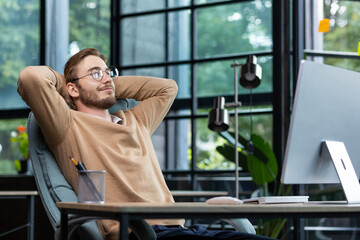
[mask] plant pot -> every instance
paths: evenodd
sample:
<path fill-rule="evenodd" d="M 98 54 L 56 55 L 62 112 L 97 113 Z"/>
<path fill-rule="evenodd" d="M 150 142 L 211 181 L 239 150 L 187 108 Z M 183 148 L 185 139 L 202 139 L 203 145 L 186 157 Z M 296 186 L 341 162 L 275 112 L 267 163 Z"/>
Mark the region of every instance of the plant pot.
<path fill-rule="evenodd" d="M 19 174 L 29 174 L 31 171 L 32 170 L 31 167 L 30 159 L 24 159 L 20 160 L 16 160 L 15 162 L 16 168 Z"/>

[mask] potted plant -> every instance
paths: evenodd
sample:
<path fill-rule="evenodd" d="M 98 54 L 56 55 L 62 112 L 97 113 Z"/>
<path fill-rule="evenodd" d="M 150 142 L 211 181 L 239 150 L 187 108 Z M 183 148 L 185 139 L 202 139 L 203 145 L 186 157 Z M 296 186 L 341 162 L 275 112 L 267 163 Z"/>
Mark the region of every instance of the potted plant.
<path fill-rule="evenodd" d="M 253 193 L 252 197 L 268 196 L 275 195 L 281 195 L 285 196 L 290 194 L 291 189 L 291 185 L 284 191 L 283 186 L 277 182 L 278 168 L 276 157 L 270 145 L 262 136 L 255 134 L 251 134 L 250 138 L 242 136 L 240 133 L 238 137 L 240 143 L 243 147 L 238 146 L 239 162 L 239 167 L 241 167 L 243 171 L 248 172 L 252 178 L 252 180 L 259 188 Z M 284 232 L 282 231 L 288 219 L 260 219 L 258 223 L 257 234 L 274 238 L 279 240 L 281 233 L 283 233 L 282 238 L 286 236 L 288 231 Z M 234 132 L 228 132 L 233 139 L 229 139 L 229 134 L 222 132 L 219 134 L 228 141 L 215 149 L 229 161 L 235 162 L 235 151 L 233 142 L 234 136 Z M 269 185 L 271 182 L 273 186 L 273 190 L 269 192 Z"/>
<path fill-rule="evenodd" d="M 12 131 L 10 141 L 18 144 L 18 148 L 22 156 L 22 159 L 16 160 L 15 161 L 15 165 L 17 170 L 19 174 L 25 173 L 28 171 L 28 167 L 29 155 L 28 151 L 29 147 L 28 136 L 26 131 L 26 127 L 22 126 L 24 125 L 20 125 L 17 127 L 17 131 Z"/>

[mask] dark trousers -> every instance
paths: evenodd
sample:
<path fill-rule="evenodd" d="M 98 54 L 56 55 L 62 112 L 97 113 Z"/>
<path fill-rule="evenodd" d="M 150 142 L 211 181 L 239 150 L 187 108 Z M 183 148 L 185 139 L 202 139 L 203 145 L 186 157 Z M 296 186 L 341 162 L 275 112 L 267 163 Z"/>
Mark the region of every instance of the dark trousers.
<path fill-rule="evenodd" d="M 187 228 L 183 228 L 180 226 L 170 226 L 152 225 L 153 228 L 157 236 L 157 239 L 164 240 L 214 240 L 218 239 L 239 240 L 270 240 L 271 238 L 266 237 L 252 234 L 234 231 L 228 230 L 208 230 L 203 226 L 199 225 L 195 225 Z M 130 239 L 132 240 L 136 239 L 133 233 L 129 235 Z"/>

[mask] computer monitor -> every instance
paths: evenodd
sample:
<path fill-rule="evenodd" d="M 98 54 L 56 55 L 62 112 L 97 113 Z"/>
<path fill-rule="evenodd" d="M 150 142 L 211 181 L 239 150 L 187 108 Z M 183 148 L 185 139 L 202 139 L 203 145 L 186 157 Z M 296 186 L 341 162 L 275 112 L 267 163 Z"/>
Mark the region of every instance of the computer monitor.
<path fill-rule="evenodd" d="M 321 184 L 340 183 L 338 173 L 335 169 L 334 164 L 325 147 L 322 147 L 324 141 L 333 141 L 342 142 L 346 148 L 349 157 L 357 174 L 353 173 L 357 185 L 360 171 L 360 73 L 310 61 L 303 60 L 301 64 L 299 72 L 293 107 L 282 172 L 281 181 L 286 184 Z M 344 157 L 340 156 L 339 159 L 344 168 L 346 169 L 343 161 Z"/>

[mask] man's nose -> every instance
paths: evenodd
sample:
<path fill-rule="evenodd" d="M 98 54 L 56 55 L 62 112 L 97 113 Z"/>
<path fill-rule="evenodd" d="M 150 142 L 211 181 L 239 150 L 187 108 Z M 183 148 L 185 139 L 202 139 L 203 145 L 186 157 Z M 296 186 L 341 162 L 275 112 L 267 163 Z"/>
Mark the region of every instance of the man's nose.
<path fill-rule="evenodd" d="M 105 72 L 104 72 L 103 76 L 102 81 L 103 82 L 105 83 L 113 80 L 111 76 Z"/>

